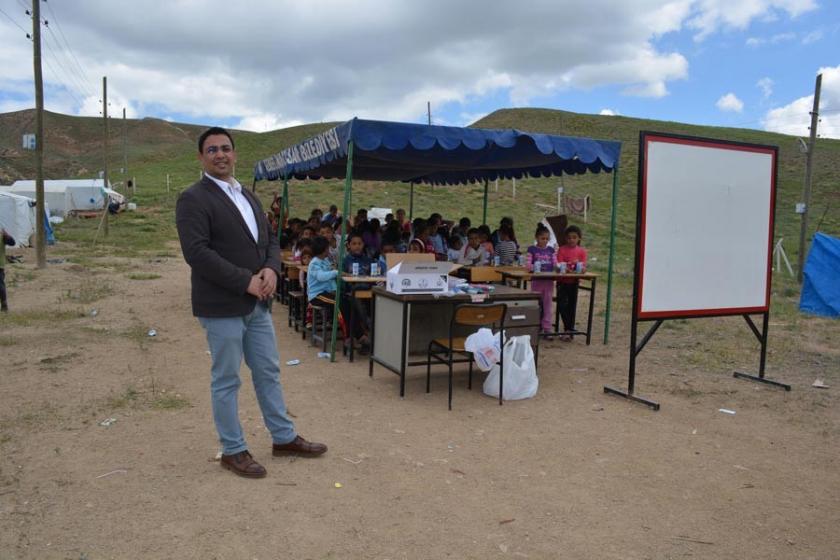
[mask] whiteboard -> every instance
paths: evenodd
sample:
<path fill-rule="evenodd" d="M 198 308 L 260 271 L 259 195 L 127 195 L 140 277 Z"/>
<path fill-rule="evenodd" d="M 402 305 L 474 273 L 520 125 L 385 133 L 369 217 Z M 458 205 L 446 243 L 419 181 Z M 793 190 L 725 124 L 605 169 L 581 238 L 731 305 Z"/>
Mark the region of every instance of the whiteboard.
<path fill-rule="evenodd" d="M 709 315 L 724 315 L 763 312 L 769 309 L 771 249 L 772 245 L 777 151 L 776 147 L 726 143 L 710 140 L 643 133 L 640 142 L 640 191 L 638 215 L 636 316 L 643 319 Z"/>

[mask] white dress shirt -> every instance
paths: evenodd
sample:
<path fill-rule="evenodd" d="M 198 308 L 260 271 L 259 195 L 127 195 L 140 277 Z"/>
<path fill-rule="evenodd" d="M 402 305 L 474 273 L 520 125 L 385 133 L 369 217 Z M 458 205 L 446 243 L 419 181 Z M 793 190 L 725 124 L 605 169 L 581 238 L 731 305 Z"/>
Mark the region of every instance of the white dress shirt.
<path fill-rule="evenodd" d="M 235 178 L 231 178 L 232 183 L 225 182 L 205 173 L 205 175 L 215 183 L 231 200 L 238 209 L 244 220 L 254 240 L 258 241 L 258 233 L 256 217 L 252 208 L 248 200 L 242 192 L 242 188 L 240 183 Z"/>

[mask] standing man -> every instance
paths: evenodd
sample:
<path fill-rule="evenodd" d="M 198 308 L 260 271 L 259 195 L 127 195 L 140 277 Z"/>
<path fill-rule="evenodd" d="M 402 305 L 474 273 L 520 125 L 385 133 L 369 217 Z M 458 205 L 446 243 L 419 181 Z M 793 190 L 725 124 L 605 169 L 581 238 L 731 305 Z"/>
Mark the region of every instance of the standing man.
<path fill-rule="evenodd" d="M 222 447 L 221 466 L 243 477 L 263 478 L 267 471 L 253 459 L 246 444 L 238 416 L 239 371 L 243 356 L 252 374 L 252 379 L 265 424 L 273 438 L 273 455 L 296 454 L 306 456 L 322 455 L 328 449 L 324 444 L 309 442 L 298 435 L 287 413 L 279 377 L 279 358 L 270 308 L 280 270 L 280 252 L 277 239 L 272 234 L 258 199 L 241 186 L 233 176 L 236 157 L 234 142 L 227 129 L 213 127 L 204 132 L 198 140 L 198 158 L 204 169 L 203 178 L 181 194 L 176 205 L 176 222 L 184 258 L 191 268 L 192 304 L 193 312 L 205 330 L 212 359 L 211 374 L 211 391 L 214 420 Z"/>

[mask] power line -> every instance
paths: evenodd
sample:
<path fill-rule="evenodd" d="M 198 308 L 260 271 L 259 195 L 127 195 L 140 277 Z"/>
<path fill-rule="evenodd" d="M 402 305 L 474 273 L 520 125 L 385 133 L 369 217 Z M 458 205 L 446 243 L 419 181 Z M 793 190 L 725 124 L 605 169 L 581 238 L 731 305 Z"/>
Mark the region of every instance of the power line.
<path fill-rule="evenodd" d="M 92 83 L 88 77 L 82 66 L 79 62 L 64 33 L 61 25 L 49 2 L 45 2 L 47 6 L 52 18 L 56 25 L 59 31 L 59 33 L 63 39 L 68 51 L 75 62 L 77 67 L 88 86 L 91 88 L 89 91 L 95 90 Z"/>
<path fill-rule="evenodd" d="M 49 42 L 45 40 L 44 43 L 56 59 L 56 63 L 60 65 L 67 75 L 74 79 L 74 86 L 82 93 L 88 96 L 95 96 L 86 87 L 82 79 L 72 66 L 72 64 L 64 65 L 59 61 L 56 53 L 53 49 Z M 45 25 L 53 39 L 58 43 L 57 37 L 48 25 Z M 57 43 L 56 47 L 65 57 L 65 59 L 69 61 L 65 52 L 61 48 Z M 48 38 L 45 34 L 44 39 Z"/>
<path fill-rule="evenodd" d="M 58 73 L 53 66 L 49 58 L 44 57 L 43 60 L 47 65 L 56 79 L 57 82 L 63 87 L 80 107 L 82 106 L 82 103 L 76 96 L 73 92 L 72 88 L 68 87 L 64 80 L 60 77 Z"/>
<path fill-rule="evenodd" d="M 31 38 L 29 36 L 29 32 L 27 31 L 19 24 L 7 13 L 1 9 L 0 8 L 0 13 L 2 13 L 7 18 L 16 26 L 22 31 L 26 34 L 27 38 Z"/>
<path fill-rule="evenodd" d="M 49 58 L 43 57 L 52 71 L 57 81 L 64 87 L 77 103 L 81 106 L 81 102 L 72 91 L 76 89 L 76 85 L 71 87 L 72 77 L 70 73 L 58 59 L 58 58 L 50 43 L 45 40 L 43 42 L 47 47 L 52 55 L 56 64 L 62 70 L 62 74 L 60 77 L 59 75 L 51 64 Z M 46 35 L 42 35 L 42 39 L 46 39 Z M 70 80 L 66 79 L 70 76 Z"/>

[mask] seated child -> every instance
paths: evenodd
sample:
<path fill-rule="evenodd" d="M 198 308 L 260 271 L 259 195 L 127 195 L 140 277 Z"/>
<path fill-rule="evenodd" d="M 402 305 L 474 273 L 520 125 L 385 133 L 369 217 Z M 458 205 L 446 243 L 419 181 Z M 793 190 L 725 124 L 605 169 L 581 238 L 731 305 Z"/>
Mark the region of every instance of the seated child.
<path fill-rule="evenodd" d="M 461 252 L 461 255 L 457 262 L 469 266 L 484 266 L 489 264 L 490 256 L 485 248 L 482 244 L 479 232 L 477 228 L 471 228 L 468 232 L 468 243 Z"/>
<path fill-rule="evenodd" d="M 329 258 L 334 265 L 337 263 L 338 257 L 337 243 L 332 226 L 322 222 L 319 228 L 319 235 L 330 241 Z"/>
<path fill-rule="evenodd" d="M 329 247 L 329 242 L 324 238 L 319 236 L 314 239 L 311 246 L 312 257 L 308 267 L 307 276 L 307 294 L 308 300 L 314 304 L 314 300 L 323 294 L 333 300 L 335 296 L 337 271 L 333 266 L 328 257 Z"/>
<path fill-rule="evenodd" d="M 572 333 L 575 329 L 576 310 L 579 284 L 579 278 L 560 278 L 557 288 L 557 303 L 563 323 L 564 333 L 560 338 L 565 341 L 572 341 Z M 587 251 L 579 245 L 582 238 L 582 233 L 579 227 L 573 225 L 566 228 L 565 233 L 566 242 L 557 249 L 557 262 L 566 262 L 568 272 L 574 272 L 579 262 L 583 272 L 586 269 Z"/>
<path fill-rule="evenodd" d="M 486 224 L 478 227 L 477 230 L 479 233 L 481 243 L 484 248 L 491 259 L 495 254 L 494 246 L 490 240 L 491 233 L 489 228 Z"/>
<path fill-rule="evenodd" d="M 453 233 L 449 239 L 447 255 L 449 262 L 457 263 L 461 257 L 462 253 L 463 245 L 462 237 L 456 233 Z"/>
<path fill-rule="evenodd" d="M 298 271 L 298 278 L 301 288 L 306 287 L 307 283 L 306 277 L 308 272 L 302 267 L 308 267 L 312 259 L 312 243 L 308 243 L 303 247 L 301 248 L 300 263 L 302 266 Z"/>
<path fill-rule="evenodd" d="M 499 240 L 495 248 L 497 257 L 499 256 L 501 265 L 511 265 L 516 264 L 515 262 L 518 255 L 518 248 L 513 236 L 513 228 L 507 225 L 502 225 L 497 232 Z"/>
<path fill-rule="evenodd" d="M 319 236 L 312 241 L 312 256 L 307 273 L 307 297 L 310 304 L 316 307 L 330 307 L 331 303 L 320 298 L 336 301 L 336 279 L 338 272 L 333 266 L 328 257 L 329 241 Z M 339 298 L 339 306 L 342 316 L 348 317 L 345 298 Z M 352 332 L 354 336 L 360 337 L 365 334 L 359 329 Z"/>
<path fill-rule="evenodd" d="M 386 255 L 392 253 L 398 252 L 395 244 L 391 240 L 387 238 L 383 238 L 382 245 L 378 261 L 379 263 L 379 275 L 385 275 L 387 271 L 387 264 Z"/>
<path fill-rule="evenodd" d="M 367 283 L 345 282 L 344 296 L 348 304 L 353 306 L 353 323 L 350 327 L 353 332 L 361 332 L 358 336 L 367 335 L 370 329 L 369 314 L 367 308 L 367 304 L 352 296 L 355 291 L 371 290 L 371 285 Z M 373 261 L 366 253 L 362 234 L 354 232 L 349 235 L 347 246 L 347 252 L 343 264 L 343 270 L 345 274 L 352 274 L 354 263 L 358 268 L 358 276 L 370 276 L 370 266 Z"/>
<path fill-rule="evenodd" d="M 316 237 L 317 231 L 314 227 L 308 225 L 302 229 L 293 249 L 294 260 L 300 260 L 300 250 L 298 246 L 301 240 L 306 239 L 310 239 Z"/>

